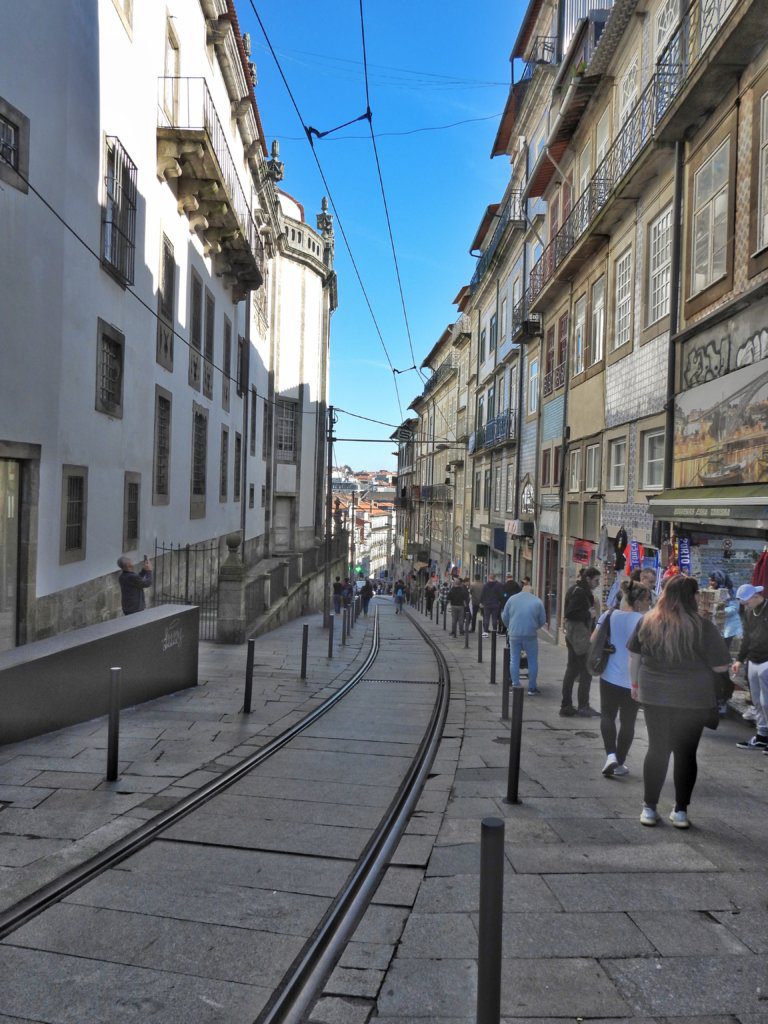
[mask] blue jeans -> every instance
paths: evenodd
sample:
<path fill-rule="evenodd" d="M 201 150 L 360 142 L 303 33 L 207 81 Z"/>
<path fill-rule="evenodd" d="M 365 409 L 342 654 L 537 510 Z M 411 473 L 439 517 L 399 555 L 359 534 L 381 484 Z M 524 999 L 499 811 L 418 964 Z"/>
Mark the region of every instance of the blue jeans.
<path fill-rule="evenodd" d="M 538 666 L 538 639 L 535 635 L 527 637 L 523 636 L 515 637 L 510 635 L 509 639 L 510 649 L 510 673 L 512 684 L 516 686 L 520 685 L 520 663 L 521 651 L 525 651 L 528 661 L 528 690 L 536 690 Z"/>

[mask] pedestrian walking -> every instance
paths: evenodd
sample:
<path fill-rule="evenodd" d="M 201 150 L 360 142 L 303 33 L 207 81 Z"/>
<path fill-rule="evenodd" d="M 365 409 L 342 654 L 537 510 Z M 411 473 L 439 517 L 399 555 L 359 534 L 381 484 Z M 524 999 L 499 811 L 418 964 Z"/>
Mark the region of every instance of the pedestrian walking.
<path fill-rule="evenodd" d="M 405 598 L 405 594 L 404 585 L 402 580 L 397 580 L 394 586 L 394 592 L 395 614 L 400 614 L 403 610 L 403 606 Z"/>
<path fill-rule="evenodd" d="M 425 601 L 426 615 L 430 617 L 432 616 L 432 610 L 437 591 L 434 581 L 430 580 L 425 588 Z"/>
<path fill-rule="evenodd" d="M 117 564 L 121 571 L 118 578 L 121 594 L 121 605 L 124 616 L 146 609 L 144 590 L 152 585 L 152 573 L 150 561 L 145 554 L 140 571 L 137 573 L 133 562 L 129 556 L 123 555 L 117 560 Z"/>
<path fill-rule="evenodd" d="M 341 592 L 342 604 L 344 608 L 350 607 L 352 603 L 353 587 L 349 578 L 345 578 L 343 583 Z"/>
<path fill-rule="evenodd" d="M 500 610 L 503 611 L 510 597 L 521 592 L 522 588 L 515 580 L 512 573 L 507 573 L 505 580 L 500 586 Z M 503 622 L 502 616 L 500 614 L 498 627 L 500 633 L 507 632 Z"/>
<path fill-rule="evenodd" d="M 483 613 L 483 637 L 489 637 L 489 630 L 497 630 L 501 603 L 501 586 L 492 572 L 481 590 L 480 601 Z"/>
<path fill-rule="evenodd" d="M 337 616 L 341 613 L 342 599 L 342 587 L 341 578 L 337 576 L 332 586 L 332 593 L 334 612 Z"/>
<path fill-rule="evenodd" d="M 366 580 L 360 592 L 361 596 L 362 611 L 364 616 L 367 618 L 370 601 L 374 593 L 373 588 L 369 580 Z"/>
<path fill-rule="evenodd" d="M 483 585 L 480 575 L 476 575 L 473 581 L 470 585 L 470 600 L 471 622 L 471 632 L 474 633 L 476 629 L 476 625 L 478 614 L 480 610 L 480 602 Z"/>
<path fill-rule="evenodd" d="M 689 828 L 688 809 L 697 774 L 696 754 L 703 728 L 717 719 L 715 675 L 728 670 L 728 648 L 713 623 L 699 615 L 697 602 L 698 582 L 692 577 L 680 575 L 669 579 L 656 605 L 637 625 L 627 645 L 630 653 L 630 673 L 632 693 L 643 706 L 649 744 L 643 767 L 644 803 L 640 818 L 642 825 L 655 826 L 659 820 L 657 806 L 668 768 L 670 754 L 674 759 L 675 802 L 669 817 L 675 828 Z"/>
<path fill-rule="evenodd" d="M 600 725 L 606 758 L 601 774 L 608 778 L 626 775 L 629 771 L 626 758 L 634 737 L 636 717 L 639 707 L 637 701 L 632 699 L 629 666 L 629 653 L 626 646 L 636 627 L 651 604 L 651 594 L 648 588 L 635 580 L 623 580 L 621 591 L 621 603 L 618 609 L 609 609 L 598 618 L 597 629 L 601 626 L 607 618 L 609 622 L 610 643 L 614 650 L 609 656 L 600 678 Z M 616 725 L 617 716 L 619 721 L 618 735 Z"/>
<path fill-rule="evenodd" d="M 600 583 L 600 571 L 593 567 L 580 570 L 578 580 L 566 593 L 564 603 L 565 634 L 568 659 L 562 686 L 561 708 L 559 714 L 564 717 L 579 715 L 583 717 L 599 717 L 599 713 L 589 705 L 591 678 L 587 663 L 590 639 L 595 619 L 595 601 L 593 593 Z M 577 709 L 572 705 L 573 686 L 578 678 Z"/>
<path fill-rule="evenodd" d="M 451 636 L 457 638 L 457 625 L 460 634 L 464 636 L 464 625 L 469 603 L 469 594 L 466 588 L 460 579 L 456 578 L 453 582 L 447 598 L 451 614 Z"/>
<path fill-rule="evenodd" d="M 763 587 L 745 583 L 737 589 L 736 596 L 742 607 L 742 634 L 737 657 L 731 667 L 734 674 L 739 672 L 744 662 L 747 662 L 747 678 L 755 713 L 756 734 L 748 739 L 737 743 L 738 748 L 768 752 L 768 610 L 768 602 L 764 599 Z"/>
<path fill-rule="evenodd" d="M 509 597 L 501 612 L 501 618 L 507 631 L 510 650 L 510 676 L 513 687 L 520 686 L 520 668 L 521 652 L 525 652 L 528 664 L 528 695 L 537 695 L 541 692 L 537 686 L 538 662 L 538 638 L 537 631 L 546 623 L 546 612 L 542 601 L 532 593 L 529 583 L 519 592 Z"/>

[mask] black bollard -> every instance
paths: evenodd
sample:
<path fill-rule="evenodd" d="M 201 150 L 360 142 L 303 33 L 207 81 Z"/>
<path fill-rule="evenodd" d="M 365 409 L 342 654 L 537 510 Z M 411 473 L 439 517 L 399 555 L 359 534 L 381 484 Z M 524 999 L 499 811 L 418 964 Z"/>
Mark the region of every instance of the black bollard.
<path fill-rule="evenodd" d="M 509 719 L 509 690 L 511 681 L 510 670 L 510 649 L 508 641 L 504 648 L 503 655 L 502 680 L 502 711 L 501 715 L 503 721 Z"/>
<path fill-rule="evenodd" d="M 447 627 L 446 622 L 447 624 L 447 600 L 443 606 L 443 630 L 445 631 Z"/>
<path fill-rule="evenodd" d="M 491 634 L 491 652 L 490 659 L 491 657 L 490 672 L 490 684 L 495 685 L 496 683 L 496 671 L 497 649 L 497 632 L 494 630 Z"/>
<path fill-rule="evenodd" d="M 118 776 L 120 705 L 121 667 L 111 667 L 110 675 L 107 753 L 107 772 L 106 777 L 108 781 L 115 781 Z"/>
<path fill-rule="evenodd" d="M 511 804 L 519 804 L 518 792 L 523 712 L 524 689 L 521 685 L 512 688 L 512 717 L 510 731 L 510 749 L 507 794 L 505 802 Z"/>
<path fill-rule="evenodd" d="M 335 614 L 331 613 L 329 616 L 329 625 L 328 648 L 327 656 L 329 659 L 333 658 L 333 644 L 334 632 Z"/>
<path fill-rule="evenodd" d="M 251 714 L 252 693 L 253 673 L 255 649 L 255 639 L 249 639 L 248 643 L 245 684 L 243 712 L 247 714 Z"/>
<path fill-rule="evenodd" d="M 303 625 L 302 638 L 301 664 L 300 677 L 302 679 L 306 679 L 309 627 L 308 623 Z"/>
<path fill-rule="evenodd" d="M 500 1016 L 504 861 L 504 820 L 494 817 L 487 817 L 482 820 L 481 829 L 479 915 L 478 937 L 477 1024 L 499 1024 Z"/>
<path fill-rule="evenodd" d="M 342 647 L 346 645 L 348 622 L 348 613 L 349 609 L 345 607 L 342 610 L 342 620 L 341 643 Z"/>
<path fill-rule="evenodd" d="M 483 647 L 482 628 L 478 622 L 477 630 L 478 644 L 477 659 L 478 663 L 482 663 L 483 659 Z"/>
<path fill-rule="evenodd" d="M 464 624 L 464 645 L 465 649 L 468 649 L 469 643 L 469 637 L 471 617 L 470 615 L 465 613 Z"/>

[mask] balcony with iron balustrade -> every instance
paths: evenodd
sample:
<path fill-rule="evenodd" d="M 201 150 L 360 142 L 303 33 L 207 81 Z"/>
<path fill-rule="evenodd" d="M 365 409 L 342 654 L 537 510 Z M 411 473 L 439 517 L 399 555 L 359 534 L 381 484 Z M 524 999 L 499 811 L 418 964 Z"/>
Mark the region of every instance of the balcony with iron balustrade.
<path fill-rule="evenodd" d="M 428 394 L 451 376 L 457 369 L 457 364 L 453 355 L 450 355 L 442 362 L 426 382 L 422 394 L 424 397 Z"/>
<path fill-rule="evenodd" d="M 263 246 L 252 215 L 253 192 L 240 180 L 223 127 L 204 78 L 161 77 L 158 81 L 157 176 L 169 182 L 174 180 L 179 212 L 187 215 L 191 232 L 197 232 L 203 242 L 205 254 L 214 258 L 216 271 L 224 277 L 225 284 L 232 288 L 234 301 L 243 298 L 248 290 L 257 290 L 263 281 Z"/>
<path fill-rule="evenodd" d="M 467 454 L 476 455 L 490 448 L 516 441 L 517 433 L 517 418 L 516 409 L 512 408 L 500 414 L 476 429 L 469 437 L 467 444 Z"/>
<path fill-rule="evenodd" d="M 530 304 L 531 290 L 529 286 L 513 307 L 510 315 L 511 340 L 520 341 L 538 336 L 542 333 L 542 323 L 540 314 L 530 312 Z"/>
<path fill-rule="evenodd" d="M 693 0 L 658 59 L 655 72 L 627 116 L 601 163 L 571 212 L 530 272 L 530 310 L 538 312 L 557 300 L 582 266 L 602 247 L 627 210 L 622 200 L 633 201 L 670 160 L 670 145 L 683 137 L 690 124 L 713 107 L 768 39 L 768 22 L 763 4 L 740 0 Z"/>
<path fill-rule="evenodd" d="M 509 194 L 500 212 L 496 214 L 498 221 L 488 244 L 481 255 L 470 282 L 470 290 L 474 293 L 485 275 L 508 227 L 514 230 L 523 230 L 525 226 L 525 221 L 520 189 L 514 189 Z"/>
<path fill-rule="evenodd" d="M 543 380 L 543 397 L 547 397 L 555 391 L 563 387 L 565 383 L 565 363 L 561 363 L 545 374 Z"/>

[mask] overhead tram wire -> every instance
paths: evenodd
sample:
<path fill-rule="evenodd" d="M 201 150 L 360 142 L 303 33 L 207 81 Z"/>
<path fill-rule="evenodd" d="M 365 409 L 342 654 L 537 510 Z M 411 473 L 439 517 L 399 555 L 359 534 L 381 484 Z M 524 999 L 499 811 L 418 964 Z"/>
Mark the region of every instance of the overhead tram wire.
<path fill-rule="evenodd" d="M 468 124 L 498 119 L 503 114 L 495 114 L 465 119 L 441 125 L 428 126 L 401 131 L 377 132 L 377 138 L 409 136 L 421 133 L 441 131 Z M 329 136 L 327 141 L 369 140 L 370 135 Z M 289 136 L 284 134 L 279 136 L 283 141 L 301 141 L 306 136 Z"/>
<path fill-rule="evenodd" d="M 16 171 L 17 175 L 35 196 L 88 253 L 101 264 L 101 257 L 78 232 L 68 222 L 22 172 Z M 127 284 L 124 291 L 129 294 L 157 321 L 162 320 L 156 310 L 149 306 L 141 296 Z M 161 323 L 171 332 L 172 336 L 188 349 L 199 351 L 190 341 L 178 333 L 175 328 L 163 318 Z M 213 361 L 206 360 L 209 366 L 221 374 L 222 378 L 237 386 L 239 382 L 237 376 L 233 376 Z M 277 406 L 279 400 L 271 399 L 259 393 L 256 388 L 251 388 L 254 397 L 268 405 Z M 375 420 L 348 410 L 338 410 L 352 417 L 394 427 L 395 425 Z M 317 409 L 299 410 L 304 415 L 317 415 Z"/>
<path fill-rule="evenodd" d="M 253 0 L 249 0 L 250 4 L 297 116 L 303 128 L 329 201 L 334 211 L 337 223 L 379 339 L 392 375 L 401 421 L 404 417 L 396 377 L 396 371 L 389 354 L 356 260 L 339 214 L 338 208 L 313 143 L 309 128 L 302 115 L 266 29 Z"/>

